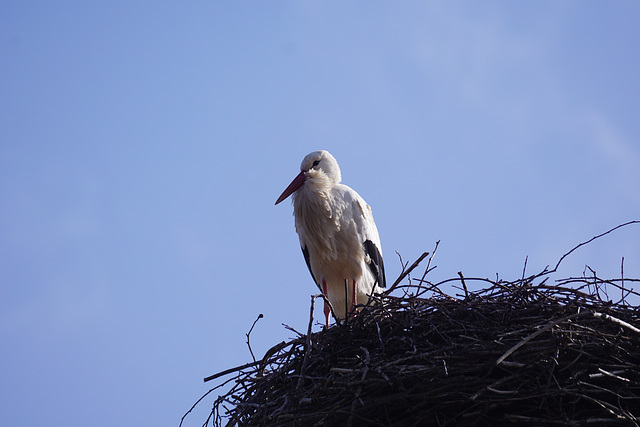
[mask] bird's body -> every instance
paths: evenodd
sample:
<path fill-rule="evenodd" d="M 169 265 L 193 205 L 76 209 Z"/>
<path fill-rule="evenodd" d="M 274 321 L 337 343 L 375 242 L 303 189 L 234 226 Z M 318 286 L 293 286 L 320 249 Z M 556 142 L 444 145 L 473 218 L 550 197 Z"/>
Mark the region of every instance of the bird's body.
<path fill-rule="evenodd" d="M 279 198 L 277 204 L 293 193 L 295 224 L 304 256 L 314 280 L 333 307 L 334 314 L 337 319 L 345 319 L 349 308 L 359 303 L 366 303 L 371 295 L 385 287 L 384 269 L 381 252 L 380 238 L 370 208 L 358 193 L 346 185 L 340 184 L 341 176 L 339 166 L 331 154 L 325 151 L 316 151 L 306 156 L 301 165 L 301 172 Z M 330 310 L 325 306 L 326 321 L 328 326 Z"/>

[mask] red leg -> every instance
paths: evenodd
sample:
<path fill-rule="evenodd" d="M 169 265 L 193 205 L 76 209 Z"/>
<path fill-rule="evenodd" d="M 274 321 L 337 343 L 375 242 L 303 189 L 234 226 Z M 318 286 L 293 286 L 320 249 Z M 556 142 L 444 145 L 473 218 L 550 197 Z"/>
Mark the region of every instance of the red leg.
<path fill-rule="evenodd" d="M 324 312 L 326 324 L 327 329 L 329 326 L 331 311 L 329 304 L 325 301 L 324 306 Z M 324 295 L 328 300 L 328 295 L 326 282 L 324 278 L 322 280 L 322 290 Z"/>

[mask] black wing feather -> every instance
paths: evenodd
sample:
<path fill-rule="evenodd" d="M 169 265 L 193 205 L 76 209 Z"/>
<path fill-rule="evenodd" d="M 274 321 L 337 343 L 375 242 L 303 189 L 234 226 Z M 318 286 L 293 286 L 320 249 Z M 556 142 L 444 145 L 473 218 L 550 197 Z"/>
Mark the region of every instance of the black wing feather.
<path fill-rule="evenodd" d="M 320 286 L 313 273 L 310 263 L 310 258 L 309 251 L 307 246 L 301 248 L 302 250 L 305 261 L 311 275 L 318 288 L 320 288 Z"/>
<path fill-rule="evenodd" d="M 370 257 L 371 261 L 369 264 L 369 266 L 379 286 L 386 289 L 386 280 L 384 270 L 383 258 L 379 250 L 375 244 L 370 240 L 366 240 L 363 245 L 366 254 Z"/>

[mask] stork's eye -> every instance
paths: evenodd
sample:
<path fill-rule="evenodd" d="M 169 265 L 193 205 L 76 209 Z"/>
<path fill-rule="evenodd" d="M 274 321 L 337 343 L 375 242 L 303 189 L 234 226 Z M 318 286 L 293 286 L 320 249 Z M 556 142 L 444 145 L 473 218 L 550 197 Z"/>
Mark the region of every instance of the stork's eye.
<path fill-rule="evenodd" d="M 313 167 L 317 166 L 320 162 L 320 160 L 317 160 L 313 162 Z"/>

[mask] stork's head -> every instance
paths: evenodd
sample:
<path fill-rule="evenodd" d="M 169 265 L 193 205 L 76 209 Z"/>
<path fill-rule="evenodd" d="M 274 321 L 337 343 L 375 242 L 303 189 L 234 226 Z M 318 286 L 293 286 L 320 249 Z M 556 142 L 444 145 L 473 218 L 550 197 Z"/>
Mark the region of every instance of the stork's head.
<path fill-rule="evenodd" d="M 303 160 L 300 167 L 301 171 L 280 196 L 276 202 L 276 205 L 284 200 L 308 181 L 316 185 L 321 185 L 325 187 L 331 187 L 337 184 L 341 181 L 341 173 L 337 161 L 328 151 L 322 150 L 315 151 L 307 155 Z"/>

